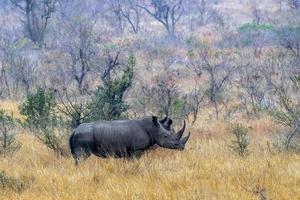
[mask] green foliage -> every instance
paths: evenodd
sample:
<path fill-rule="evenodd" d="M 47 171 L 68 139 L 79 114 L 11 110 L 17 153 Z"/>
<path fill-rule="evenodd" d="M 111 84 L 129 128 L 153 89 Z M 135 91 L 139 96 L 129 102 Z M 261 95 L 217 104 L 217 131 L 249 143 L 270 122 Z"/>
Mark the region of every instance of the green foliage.
<path fill-rule="evenodd" d="M 63 140 L 62 136 L 58 135 L 52 127 L 49 127 L 44 130 L 42 135 L 38 135 L 38 137 L 48 148 L 53 150 L 57 155 L 62 156 L 67 156 L 67 151 L 63 146 L 62 142 Z"/>
<path fill-rule="evenodd" d="M 100 47 L 100 48 L 105 51 L 106 50 L 118 49 L 120 47 L 116 44 L 106 44 Z"/>
<path fill-rule="evenodd" d="M 20 105 L 20 113 L 27 117 L 26 121 L 30 128 L 35 128 L 36 136 L 49 148 L 53 150 L 59 155 L 63 156 L 67 155 L 65 151 L 61 142 L 62 138 L 55 134 L 55 126 L 57 126 L 60 120 L 56 115 L 55 110 L 57 105 L 54 97 L 54 93 L 48 90 L 48 92 L 41 88 L 38 88 L 36 92 L 28 95 L 25 102 Z"/>
<path fill-rule="evenodd" d="M 92 105 L 93 103 L 93 110 L 91 113 L 91 120 L 97 120 L 101 119 L 106 120 L 112 120 L 121 118 L 121 115 L 128 110 L 128 106 L 125 102 L 123 98 L 124 94 L 130 87 L 132 83 L 133 77 L 133 69 L 136 63 L 136 58 L 132 54 L 128 59 L 128 63 L 126 69 L 124 70 L 122 75 L 118 74 L 113 78 L 110 76 L 104 77 L 102 86 L 98 87 L 93 96 Z"/>
<path fill-rule="evenodd" d="M 172 99 L 171 102 L 170 112 L 173 119 L 175 120 L 182 121 L 183 117 L 184 119 L 184 114 L 185 102 L 182 98 L 178 97 L 176 97 Z"/>
<path fill-rule="evenodd" d="M 1 130 L 0 137 L 0 154 L 5 156 L 10 155 L 11 155 L 20 149 L 21 146 L 19 142 L 16 141 L 15 136 L 15 131 L 14 133 L 15 125 L 15 121 L 11 115 L 6 114 L 4 110 L 0 109 L 0 132 Z"/>
<path fill-rule="evenodd" d="M 258 24 L 254 22 L 250 23 L 246 23 L 242 25 L 238 28 L 238 32 L 240 33 L 251 32 L 264 31 L 268 31 L 268 30 L 270 31 L 274 29 L 274 27 L 270 24 Z"/>
<path fill-rule="evenodd" d="M 192 59 L 196 56 L 194 50 L 193 49 L 189 49 L 187 53 L 187 56 Z"/>
<path fill-rule="evenodd" d="M 240 41 L 242 46 L 253 46 L 253 45 L 257 47 L 263 45 L 265 44 L 263 43 L 268 43 L 273 42 L 274 38 L 274 27 L 270 24 L 258 24 L 254 22 L 250 23 L 248 23 L 241 25 L 238 29 L 238 30 Z"/>
<path fill-rule="evenodd" d="M 232 131 L 233 134 L 235 138 L 232 142 L 232 145 L 229 147 L 232 148 L 234 152 L 235 151 L 238 155 L 243 156 L 247 155 L 248 151 L 248 147 L 250 143 L 249 136 L 248 137 L 249 128 L 247 128 L 241 125 L 241 124 L 237 124 L 233 126 Z"/>
<path fill-rule="evenodd" d="M 0 129 L 1 133 L 0 138 L 0 154 L 5 155 L 12 154 L 19 150 L 20 146 L 21 146 L 15 139 L 15 135 L 14 131 L 15 125 L 15 121 L 11 115 L 6 114 L 4 110 L 0 110 L 0 123 L 1 125 Z"/>
<path fill-rule="evenodd" d="M 31 128 L 42 129 L 46 129 L 46 127 L 50 124 L 52 125 L 55 121 L 56 116 L 55 113 L 55 108 L 56 104 L 53 92 L 48 92 L 41 88 L 38 88 L 36 92 L 27 96 L 25 102 L 21 104 L 19 108 L 21 114 L 26 116 L 27 117 L 26 121 Z"/>
<path fill-rule="evenodd" d="M 272 109 L 270 113 L 276 121 L 278 123 L 284 127 L 284 141 L 281 142 L 284 146 L 286 150 L 300 150 L 300 75 L 294 75 L 291 79 L 291 83 L 287 87 L 281 86 L 276 89 L 275 94 L 278 99 L 278 106 Z"/>
<path fill-rule="evenodd" d="M 22 38 L 18 40 L 10 45 L 11 50 L 15 50 L 23 47 L 30 43 L 30 40 L 27 38 Z"/>

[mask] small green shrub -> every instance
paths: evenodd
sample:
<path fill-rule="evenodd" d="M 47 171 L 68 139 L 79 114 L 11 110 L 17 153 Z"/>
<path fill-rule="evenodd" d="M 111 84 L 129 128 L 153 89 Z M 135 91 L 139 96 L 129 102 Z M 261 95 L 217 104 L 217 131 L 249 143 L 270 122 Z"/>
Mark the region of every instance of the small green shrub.
<path fill-rule="evenodd" d="M 276 122 L 282 126 L 282 130 L 278 138 L 279 139 L 276 145 L 278 148 L 280 145 L 287 150 L 295 150 L 300 151 L 300 97 L 299 99 L 300 93 L 300 75 L 296 75 L 290 78 L 291 82 L 286 86 L 281 86 L 276 88 L 275 94 L 278 100 L 278 106 L 272 109 L 270 112 Z"/>
<path fill-rule="evenodd" d="M 15 122 L 14 118 L 10 115 L 6 114 L 4 110 L 0 109 L 0 154 L 5 156 L 14 154 L 16 152 L 20 149 L 21 146 L 19 142 L 16 141 L 15 136 L 16 134 L 14 130 L 15 128 Z"/>
<path fill-rule="evenodd" d="M 122 75 L 118 74 L 114 78 L 109 75 L 103 78 L 103 85 L 99 87 L 94 93 L 92 102 L 93 106 L 90 118 L 90 120 L 97 120 L 101 119 L 106 120 L 112 120 L 121 118 L 123 114 L 127 111 L 129 107 L 124 100 L 123 97 L 125 93 L 130 87 L 132 83 L 133 79 L 133 69 L 135 65 L 136 61 L 135 57 L 132 54 L 128 59 L 127 66 L 123 72 Z"/>
<path fill-rule="evenodd" d="M 68 155 L 68 151 L 64 146 L 62 142 L 65 138 L 61 135 L 58 134 L 56 129 L 49 127 L 43 131 L 43 134 L 37 136 L 48 148 L 53 150 L 58 156 L 66 156 Z"/>
<path fill-rule="evenodd" d="M 184 99 L 179 97 L 176 97 L 171 100 L 170 114 L 172 118 L 175 118 L 173 119 L 181 122 L 184 118 L 185 117 L 184 114 L 185 105 L 186 103 Z"/>
<path fill-rule="evenodd" d="M 239 33 L 254 31 L 263 31 L 272 30 L 275 28 L 270 24 L 258 24 L 253 22 L 251 23 L 246 23 L 242 25 L 238 28 Z"/>
<path fill-rule="evenodd" d="M 47 147 L 51 149 L 59 155 L 65 156 L 67 154 L 63 147 L 62 142 L 62 137 L 58 136 L 55 132 L 55 127 L 62 121 L 56 114 L 55 109 L 57 105 L 54 96 L 54 92 L 50 91 L 46 91 L 42 88 L 38 88 L 36 92 L 27 96 L 26 101 L 20 105 L 20 113 L 27 117 L 26 121 L 30 128 L 34 128 L 35 133 L 38 139 L 40 139 Z"/>
<path fill-rule="evenodd" d="M 25 102 L 21 104 L 19 108 L 21 114 L 27 116 L 26 121 L 30 128 L 42 129 L 46 129 L 46 127 L 50 125 L 48 124 L 53 124 L 55 121 L 56 116 L 55 113 L 56 101 L 55 103 L 54 93 L 50 91 L 48 92 L 41 88 L 38 88 L 36 92 L 27 96 Z"/>
<path fill-rule="evenodd" d="M 248 151 L 248 147 L 250 143 L 249 135 L 248 134 L 249 130 L 250 129 L 245 127 L 240 124 L 235 124 L 232 129 L 232 133 L 234 136 L 235 137 L 230 147 L 233 151 L 237 153 L 238 155 L 243 156 L 247 155 Z"/>

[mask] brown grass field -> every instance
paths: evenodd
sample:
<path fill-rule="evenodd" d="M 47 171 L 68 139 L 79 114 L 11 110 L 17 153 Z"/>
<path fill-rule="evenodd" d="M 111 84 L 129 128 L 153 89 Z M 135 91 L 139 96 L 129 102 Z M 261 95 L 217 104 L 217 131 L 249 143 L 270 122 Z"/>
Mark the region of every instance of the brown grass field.
<path fill-rule="evenodd" d="M 250 135 L 251 139 L 250 151 L 249 155 L 243 158 L 234 154 L 229 147 L 233 138 L 226 123 L 220 122 L 208 122 L 201 120 L 191 130 L 192 136 L 184 151 L 172 151 L 159 148 L 148 152 L 139 160 L 107 159 L 92 157 L 85 162 L 76 167 L 72 158 L 57 157 L 52 151 L 48 149 L 38 140 L 29 133 L 19 130 L 18 139 L 22 144 L 21 149 L 12 157 L 0 157 L 0 171 L 4 171 L 7 176 L 12 177 L 17 180 L 14 187 L 0 187 L 0 200 L 26 199 L 30 200 L 41 199 L 80 199 L 84 200 L 97 199 L 117 199 L 196 199 L 240 199 L 244 200 L 251 199 L 261 199 L 283 200 L 300 199 L 300 154 L 277 152 L 272 146 L 271 138 L 277 127 L 268 117 L 259 119 L 247 123 L 252 127 Z M 12 105 L 11 110 L 17 111 Z M 6 108 L 2 102 L 1 107 Z"/>

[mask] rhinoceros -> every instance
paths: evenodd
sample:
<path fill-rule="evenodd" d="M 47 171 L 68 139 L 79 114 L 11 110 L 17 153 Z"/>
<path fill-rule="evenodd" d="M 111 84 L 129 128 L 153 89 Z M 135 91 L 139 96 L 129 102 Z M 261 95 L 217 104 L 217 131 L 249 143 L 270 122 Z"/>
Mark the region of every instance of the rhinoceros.
<path fill-rule="evenodd" d="M 69 142 L 72 154 L 77 165 L 80 159 L 86 160 L 91 154 L 105 158 L 110 156 L 118 158 L 126 158 L 139 157 L 144 151 L 157 144 L 158 146 L 171 149 L 183 150 L 190 136 L 190 132 L 186 137 L 182 138 L 185 128 L 185 120 L 183 127 L 176 134 L 172 128 L 171 129 L 172 120 L 168 118 L 159 121 L 156 116 L 146 117 L 142 119 L 132 120 L 101 121 L 89 123 L 84 123 L 80 125 L 75 129 L 70 137 Z"/>

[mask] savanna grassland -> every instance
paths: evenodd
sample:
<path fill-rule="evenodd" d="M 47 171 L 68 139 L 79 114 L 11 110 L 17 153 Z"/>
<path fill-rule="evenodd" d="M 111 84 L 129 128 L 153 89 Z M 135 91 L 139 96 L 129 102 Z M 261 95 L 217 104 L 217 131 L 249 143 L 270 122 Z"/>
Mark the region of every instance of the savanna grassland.
<path fill-rule="evenodd" d="M 233 138 L 227 124 L 215 121 L 208 124 L 201 120 L 194 126 L 190 126 L 192 136 L 184 151 L 172 151 L 159 148 L 149 151 L 138 160 L 108 159 L 93 157 L 75 167 L 73 157 L 59 157 L 28 132 L 19 129 L 18 139 L 22 144 L 21 148 L 13 157 L 0 157 L 0 169 L 4 171 L 6 177 L 14 178 L 13 184 L 8 184 L 0 189 L 1 199 L 26 199 L 30 200 L 41 199 L 246 199 L 300 199 L 300 158 L 299 154 L 278 151 L 272 147 L 272 133 L 276 132 L 277 126 L 269 117 L 263 117 L 259 120 L 254 120 L 246 123 L 251 127 L 250 136 L 250 146 L 248 155 L 244 157 L 237 156 L 229 147 Z M 4 185 L 1 181 L 5 181 L 0 178 L 0 183 Z"/>
<path fill-rule="evenodd" d="M 296 200 L 300 199 L 300 6 L 300 0 L 91 0 L 0 0 L 0 200 L 57 200 L 128 199 L 143 200 L 184 199 L 207 200 Z M 192 133 L 183 152 L 155 147 L 146 152 L 140 159 L 104 159 L 93 156 L 76 166 L 70 152 L 68 139 L 73 129 L 83 123 L 101 120 L 136 119 L 152 115 L 161 119 L 166 116 L 172 119 L 175 130 L 179 130 L 185 120 L 188 125 L 185 134 Z"/>

